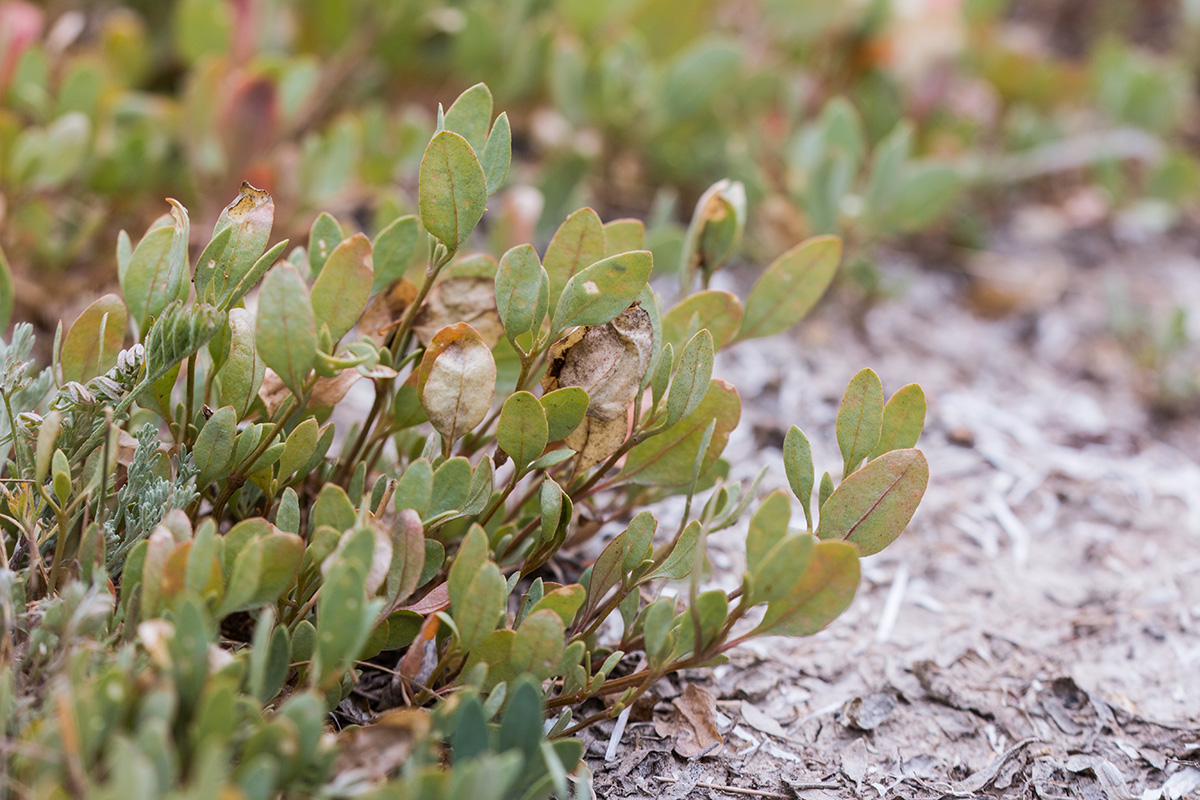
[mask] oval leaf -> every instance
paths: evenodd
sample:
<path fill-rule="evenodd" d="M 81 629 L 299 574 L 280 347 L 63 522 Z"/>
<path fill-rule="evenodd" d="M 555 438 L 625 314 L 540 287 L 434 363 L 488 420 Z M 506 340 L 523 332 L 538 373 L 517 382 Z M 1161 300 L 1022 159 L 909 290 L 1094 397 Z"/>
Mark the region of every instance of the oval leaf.
<path fill-rule="evenodd" d="M 359 233 L 341 242 L 330 255 L 312 287 L 311 299 L 316 327 L 328 324 L 331 338 L 335 344 L 354 326 L 364 310 L 373 283 L 372 245 L 364 234 Z"/>
<path fill-rule="evenodd" d="M 509 249 L 502 257 L 496 273 L 495 284 L 496 306 L 507 336 L 511 340 L 524 333 L 540 330 L 548 308 L 548 275 L 541 265 L 533 246 L 526 244 Z"/>
<path fill-rule="evenodd" d="M 752 635 L 811 635 L 821 630 L 845 610 L 853 599 L 860 579 L 860 566 L 856 549 L 841 542 L 819 542 L 813 546 L 806 568 L 789 592 L 782 597 L 770 603 L 762 621 Z"/>
<path fill-rule="evenodd" d="M 678 350 L 698 329 L 707 328 L 713 336 L 715 349 L 719 350 L 734 340 L 742 323 L 743 311 L 740 300 L 728 291 L 706 290 L 691 295 L 683 300 L 666 313 L 662 321 L 664 341 L 671 344 Z"/>
<path fill-rule="evenodd" d="M 666 430 L 634 447 L 628 455 L 622 474 L 623 479 L 633 483 L 645 485 L 676 486 L 689 483 L 702 441 L 711 422 L 717 421 L 700 474 L 705 474 L 719 457 L 740 417 L 740 400 L 736 390 L 731 384 L 714 379 L 700 405 L 694 412 Z"/>
<path fill-rule="evenodd" d="M 504 403 L 498 420 L 496 433 L 498 445 L 512 458 L 519 470 L 523 470 L 533 461 L 541 455 L 548 441 L 548 427 L 546 414 L 538 399 L 528 392 L 521 391 L 512 395 Z"/>
<path fill-rule="evenodd" d="M 450 131 L 443 131 L 434 136 L 427 148 L 421 163 L 418 189 L 420 218 L 427 231 L 442 242 L 452 253 L 468 237 L 482 216 L 486 208 L 487 184 L 483 170 L 470 145 L 464 137 Z"/>
<path fill-rule="evenodd" d="M 909 384 L 896 392 L 884 405 L 880 441 L 869 458 L 874 459 L 886 452 L 899 449 L 912 448 L 917 444 L 923 429 L 927 409 L 924 391 L 916 384 Z"/>
<path fill-rule="evenodd" d="M 558 229 L 546 250 L 543 264 L 549 277 L 549 303 L 556 304 L 565 286 L 576 273 L 606 257 L 606 242 L 604 228 L 598 215 L 590 208 L 582 208 L 569 215 Z"/>
<path fill-rule="evenodd" d="M 552 328 L 556 331 L 575 325 L 599 325 L 611 321 L 634 301 L 645 287 L 653 266 L 653 257 L 649 251 L 642 250 L 616 255 L 599 261 L 573 275 L 567 282 L 556 304 Z"/>
<path fill-rule="evenodd" d="M 491 406 L 496 380 L 496 366 L 489 347 L 470 325 L 459 323 L 445 328 L 433 337 L 420 364 L 418 389 L 421 403 L 431 423 L 449 445 L 483 420 Z"/>
<path fill-rule="evenodd" d="M 904 449 L 886 453 L 843 480 L 822 507 L 817 534 L 822 540 L 839 539 L 856 545 L 860 554 L 865 556 L 879 552 L 899 536 L 912 517 L 927 487 L 929 473 L 925 457 L 918 449 Z"/>
<path fill-rule="evenodd" d="M 852 378 L 847 387 L 836 419 L 836 436 L 844 462 L 843 477 L 848 476 L 874 449 L 879 442 L 883 413 L 883 391 L 878 375 L 869 369 L 862 369 Z"/>
<path fill-rule="evenodd" d="M 63 380 L 84 383 L 114 366 L 124 340 L 127 323 L 126 306 L 116 294 L 106 294 L 90 304 L 73 323 L 64 340 L 60 357 Z"/>
<path fill-rule="evenodd" d="M 769 336 L 782 332 L 797 323 L 808 314 L 828 288 L 837 270 L 842 254 L 842 240 L 832 236 L 821 236 L 808 239 L 782 255 L 771 264 L 753 287 L 746 301 L 742 324 L 737 340 Z"/>
<path fill-rule="evenodd" d="M 317 341 L 314 316 L 307 286 L 295 268 L 285 263 L 275 267 L 268 273 L 259 296 L 255 333 L 256 350 L 265 364 L 277 373 L 285 385 L 297 396 L 302 395 L 302 385 L 310 370 L 317 351 Z"/>

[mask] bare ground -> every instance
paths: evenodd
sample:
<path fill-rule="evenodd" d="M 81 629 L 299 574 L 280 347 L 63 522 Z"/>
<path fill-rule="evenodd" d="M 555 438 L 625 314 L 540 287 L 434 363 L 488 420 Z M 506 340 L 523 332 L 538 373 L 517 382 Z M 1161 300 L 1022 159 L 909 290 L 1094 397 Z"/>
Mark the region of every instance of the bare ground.
<path fill-rule="evenodd" d="M 762 640 L 736 652 L 730 665 L 661 682 L 652 720 L 630 722 L 616 741 L 611 722 L 584 733 L 596 796 L 604 798 L 859 797 L 1175 798 L 1200 795 L 1200 428 L 1194 412 L 1163 423 L 1146 410 L 1154 378 L 1136 368 L 1112 337 L 1113 307 L 1142 307 L 1160 321 L 1179 305 L 1200 319 L 1200 260 L 1193 236 L 1147 236 L 1140 230 L 1081 229 L 1051 209 L 1035 209 L 996 239 L 997 254 L 977 264 L 977 278 L 915 266 L 898 255 L 884 269 L 903 297 L 874 307 L 856 332 L 848 310 L 830 304 L 795 336 L 743 347 L 717 365 L 743 392 L 743 423 L 726 451 L 741 476 L 753 475 L 762 462 L 774 465 L 767 484 L 784 485 L 779 447 L 788 424 L 800 423 L 812 440 L 819 469 L 838 470 L 832 425 L 845 383 L 863 365 L 877 369 L 888 393 L 913 380 L 925 387 L 931 409 L 921 446 L 931 462 L 931 487 L 908 531 L 887 551 L 864 561 L 864 580 L 851 610 L 815 638 Z M 681 692 L 691 684 L 714 696 L 723 745 L 699 758 L 684 759 L 674 751 Z M 711 544 L 719 582 L 736 574 L 745 530 L 733 530 Z"/>

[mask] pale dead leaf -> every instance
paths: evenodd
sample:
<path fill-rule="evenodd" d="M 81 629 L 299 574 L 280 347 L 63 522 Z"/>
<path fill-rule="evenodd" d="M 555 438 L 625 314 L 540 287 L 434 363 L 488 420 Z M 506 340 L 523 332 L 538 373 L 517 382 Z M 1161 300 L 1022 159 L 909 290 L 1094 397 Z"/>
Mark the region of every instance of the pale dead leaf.
<path fill-rule="evenodd" d="M 609 421 L 622 417 L 639 393 L 642 379 L 648 368 L 653 346 L 653 331 L 648 313 L 639 306 L 632 306 L 612 321 L 603 325 L 587 327 L 581 336 L 568 336 L 551 348 L 551 363 L 546 377 L 556 382 L 556 388 L 578 386 L 588 392 L 590 400 L 587 415 L 600 420 Z"/>
<path fill-rule="evenodd" d="M 353 777 L 371 784 L 380 782 L 398 770 L 407 762 L 416 746 L 425 741 L 431 726 L 429 713 L 423 709 L 399 708 L 382 713 L 372 724 L 365 727 L 353 727 L 339 733 L 336 738 L 340 746 L 334 771 L 342 778 L 350 777 L 346 773 L 353 773 Z"/>
<path fill-rule="evenodd" d="M 358 328 L 360 335 L 382 346 L 395 328 L 401 321 L 407 308 L 415 299 L 418 292 L 416 286 L 406 278 L 399 278 L 391 283 L 371 301 L 358 321 Z"/>
<path fill-rule="evenodd" d="M 335 405 L 343 399 L 349 390 L 363 375 L 354 369 L 348 369 L 331 378 L 319 378 L 314 385 L 307 405 L 311 408 Z M 269 417 L 274 417 L 292 393 L 273 370 L 267 367 L 258 395 L 266 407 Z"/>
<path fill-rule="evenodd" d="M 715 699 L 710 693 L 695 685 L 689 684 L 680 696 L 671 701 L 676 710 L 669 719 L 655 721 L 655 730 L 661 737 L 674 739 L 674 752 L 685 758 L 694 758 L 702 755 L 714 755 L 720 752 L 723 742 L 717 723 L 717 711 Z"/>
<path fill-rule="evenodd" d="M 788 735 L 779 722 L 748 702 L 743 700 L 740 705 L 741 717 L 747 724 L 761 732 L 780 739 L 789 739 Z"/>
<path fill-rule="evenodd" d="M 449 325 L 459 322 L 467 322 L 479 333 L 490 349 L 495 347 L 505 332 L 496 307 L 494 279 L 478 277 L 453 277 L 441 281 L 432 288 L 414 320 L 413 330 L 423 344 L 428 345 L 437 332 Z"/>
<path fill-rule="evenodd" d="M 586 416 L 581 423 L 564 441 L 566 446 L 576 451 L 575 472 L 579 473 L 606 460 L 616 452 L 624 442 L 629 432 L 628 420 L 624 417 L 608 421 Z"/>

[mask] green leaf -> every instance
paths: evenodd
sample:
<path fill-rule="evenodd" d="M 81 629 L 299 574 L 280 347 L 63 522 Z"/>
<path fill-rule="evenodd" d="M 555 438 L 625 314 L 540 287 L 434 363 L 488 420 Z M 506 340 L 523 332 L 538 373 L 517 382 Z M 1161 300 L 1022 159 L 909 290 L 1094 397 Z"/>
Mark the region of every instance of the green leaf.
<path fill-rule="evenodd" d="M 510 249 L 501 257 L 495 279 L 495 292 L 497 309 L 507 336 L 511 342 L 522 334 L 532 331 L 536 333 L 540 330 L 548 309 L 548 276 L 538 260 L 537 253 L 531 245 L 525 244 Z"/>
<path fill-rule="evenodd" d="M 319 327 L 328 324 L 331 338 L 335 344 L 354 326 L 364 310 L 371 290 L 373 277 L 371 244 L 365 235 L 359 233 L 341 242 L 331 253 L 312 287 L 311 300 L 315 325 Z"/>
<path fill-rule="evenodd" d="M 275 519 L 275 525 L 283 531 L 289 533 L 299 533 L 300 527 L 300 518 L 299 499 L 295 490 L 289 487 L 283 491 Z"/>
<path fill-rule="evenodd" d="M 276 531 L 260 540 L 263 553 L 262 567 L 259 574 L 258 587 L 250 602 L 251 607 L 273 603 L 280 599 L 291 588 L 295 581 L 304 556 L 304 542 L 298 535 Z"/>
<path fill-rule="evenodd" d="M 7 329 L 13 313 L 15 301 L 15 296 L 11 269 L 4 251 L 0 247 L 0 334 L 4 333 Z"/>
<path fill-rule="evenodd" d="M 317 612 L 317 632 L 316 647 L 313 656 L 313 674 L 318 686 L 328 689 L 339 677 L 342 670 L 356 659 L 370 632 L 374 616 L 366 601 L 362 575 L 354 568 L 347 565 L 340 565 L 327 575 L 319 597 Z"/>
<path fill-rule="evenodd" d="M 507 598 L 507 583 L 497 566 L 487 558 L 487 536 L 477 524 L 470 529 L 448 574 L 448 589 L 452 617 L 458 629 L 460 649 L 468 652 L 487 637 L 497 626 Z"/>
<path fill-rule="evenodd" d="M 771 264 L 755 284 L 747 298 L 741 328 L 737 337 L 738 341 L 777 334 L 796 324 L 808 314 L 828 288 L 837 270 L 842 254 L 842 240 L 832 236 L 821 236 L 808 239 L 782 255 Z"/>
<path fill-rule="evenodd" d="M 673 659 L 695 652 L 695 617 L 699 616 L 701 635 L 701 648 L 707 648 L 716 641 L 728 617 L 729 605 L 728 596 L 722 590 L 710 590 L 697 595 L 695 605 L 695 613 L 690 609 L 684 612 L 681 618 L 680 633 Z"/>
<path fill-rule="evenodd" d="M 547 452 L 533 461 L 530 465 L 530 470 L 548 470 L 568 460 L 577 454 L 574 450 L 564 448 Z"/>
<path fill-rule="evenodd" d="M 423 520 L 427 515 L 433 490 L 434 474 L 429 461 L 425 459 L 419 459 L 410 463 L 398 480 L 394 493 L 394 508 L 398 514 L 406 509 L 413 509 Z"/>
<path fill-rule="evenodd" d="M 642 511 L 635 516 L 624 533 L 622 571 L 626 573 L 632 573 L 652 556 L 652 546 L 654 534 L 657 528 L 657 521 L 649 511 Z"/>
<path fill-rule="evenodd" d="M 418 191 L 421 222 L 429 233 L 442 242 L 452 252 L 456 251 L 472 232 L 486 210 L 487 184 L 483 170 L 470 145 L 462 136 L 447 130 L 435 135 L 427 147 L 421 164 Z"/>
<path fill-rule="evenodd" d="M 371 294 L 377 293 L 404 275 L 412 259 L 420 232 L 417 219 L 413 214 L 398 218 L 377 234 L 373 245 L 374 273 Z"/>
<path fill-rule="evenodd" d="M 754 604 L 765 602 L 769 603 L 784 597 L 791 591 L 799 576 L 803 575 L 809 563 L 816 540 L 814 536 L 808 533 L 783 537 L 770 549 L 760 561 L 758 567 L 749 574 L 750 593 L 747 599 L 749 603 Z"/>
<path fill-rule="evenodd" d="M 716 424 L 701 473 L 705 474 L 716 463 L 740 417 L 740 400 L 733 386 L 722 381 L 713 379 L 699 407 L 674 425 L 631 449 L 620 477 L 626 481 L 642 485 L 675 486 L 685 485 L 691 482 L 693 469 L 706 431 L 714 419 Z"/>
<path fill-rule="evenodd" d="M 550 678 L 555 672 L 564 652 L 565 623 L 558 613 L 548 608 L 531 612 L 517 630 L 511 647 L 510 662 L 517 674 L 530 673 L 540 681 Z"/>
<path fill-rule="evenodd" d="M 90 304 L 73 323 L 63 342 L 60 360 L 63 381 L 76 381 L 84 383 L 114 366 L 124 340 L 127 323 L 126 306 L 116 294 L 106 294 Z"/>
<path fill-rule="evenodd" d="M 541 396 L 540 401 L 545 411 L 548 424 L 548 441 L 558 441 L 564 439 L 580 425 L 590 403 L 588 393 L 580 387 L 564 387 Z"/>
<path fill-rule="evenodd" d="M 707 328 L 713 336 L 715 349 L 719 350 L 734 340 L 742 324 L 743 312 L 740 300 L 734 295 L 725 291 L 705 290 L 688 296 L 666 313 L 662 321 L 664 342 L 672 344 L 677 350 L 701 328 Z"/>
<path fill-rule="evenodd" d="M 233 286 L 227 290 L 220 304 L 221 309 L 231 309 L 241 301 L 262 279 L 266 273 L 279 259 L 289 242 L 285 239 L 268 249 Z"/>
<path fill-rule="evenodd" d="M 488 87 L 482 81 L 469 88 L 462 93 L 445 113 L 444 120 L 444 129 L 461 135 L 478 155 L 483 152 L 493 107 L 493 97 Z"/>
<path fill-rule="evenodd" d="M 841 542 L 819 542 L 813 546 L 806 568 L 787 594 L 769 604 L 763 619 L 751 635 L 812 635 L 826 626 L 850 605 L 860 580 L 860 567 L 856 549 Z"/>
<path fill-rule="evenodd" d="M 901 120 L 875 147 L 872 156 L 868 182 L 864 197 L 867 214 L 871 217 L 886 213 L 892 206 L 903 180 L 904 167 L 910 155 L 913 130 L 912 122 Z"/>
<path fill-rule="evenodd" d="M 785 436 L 783 451 L 785 471 L 791 490 L 800 501 L 805 514 L 808 530 L 813 530 L 813 517 L 811 507 L 811 501 L 815 480 L 815 476 L 810 443 L 804 433 L 796 426 L 791 426 Z"/>
<path fill-rule="evenodd" d="M 888 400 L 883 409 L 881 437 L 877 446 L 870 456 L 872 460 L 889 451 L 914 447 L 920 438 L 926 414 L 926 400 L 923 390 L 916 384 L 910 384 L 901 388 Z"/>
<path fill-rule="evenodd" d="M 280 456 L 278 474 L 281 481 L 286 480 L 308 463 L 315 451 L 320 433 L 316 418 L 309 417 L 299 424 L 287 437 L 284 449 Z"/>
<path fill-rule="evenodd" d="M 459 510 L 467 502 L 473 477 L 473 471 L 468 460 L 461 456 L 446 460 L 436 470 L 433 477 L 428 519 L 433 519 L 446 512 Z"/>
<path fill-rule="evenodd" d="M 579 584 L 564 585 L 547 593 L 536 603 L 530 613 L 531 615 L 543 610 L 549 610 L 558 615 L 564 626 L 570 624 L 586 599 L 587 591 Z"/>
<path fill-rule="evenodd" d="M 604 256 L 608 257 L 630 251 L 646 249 L 646 232 L 645 225 L 640 219 L 624 218 L 611 221 L 603 225 L 606 246 Z"/>
<path fill-rule="evenodd" d="M 315 531 L 319 526 L 328 525 L 340 533 L 349 530 L 356 524 L 357 516 L 354 506 L 346 492 L 339 485 L 328 483 L 321 488 L 310 514 L 309 525 L 310 531 Z"/>
<path fill-rule="evenodd" d="M 909 164 L 905 170 L 904 178 L 891 202 L 890 208 L 880 210 L 878 224 L 887 232 L 916 232 L 927 228 L 948 211 L 963 189 L 964 182 L 957 168 L 943 164 Z"/>
<path fill-rule="evenodd" d="M 669 555 L 663 563 L 651 573 L 650 578 L 665 578 L 671 580 L 681 580 L 689 575 L 695 569 L 697 549 L 699 544 L 702 527 L 699 521 L 693 520 L 685 528 Z"/>
<path fill-rule="evenodd" d="M 196 488 L 202 490 L 228 471 L 232 466 L 234 451 L 233 445 L 238 417 L 237 411 L 231 406 L 223 406 L 213 413 L 212 417 L 207 421 L 197 437 L 192 451 L 194 464 L 199 471 L 196 481 Z"/>
<path fill-rule="evenodd" d="M 344 233 L 338 221 L 330 214 L 322 212 L 314 221 L 310 229 L 308 249 L 308 256 L 309 268 L 312 278 L 318 278 L 327 260 L 344 238 Z"/>
<path fill-rule="evenodd" d="M 776 490 L 766 498 L 751 518 L 746 540 L 747 570 L 752 576 L 763 567 L 767 554 L 787 535 L 791 517 L 791 508 L 786 494 L 781 490 Z"/>
<path fill-rule="evenodd" d="M 920 450 L 904 449 L 886 453 L 844 479 L 822 507 L 817 534 L 823 540 L 838 539 L 854 544 L 861 555 L 871 555 L 885 548 L 904 530 L 914 513 L 926 489 L 929 475 L 927 462 Z"/>
<path fill-rule="evenodd" d="M 215 226 L 213 238 L 200 257 L 194 275 L 197 297 L 202 301 L 218 304 L 241 282 L 265 251 L 273 224 L 274 204 L 270 194 L 259 190 L 243 182 L 237 199 L 222 211 Z M 221 234 L 224 228 L 229 230 L 228 238 Z"/>
<path fill-rule="evenodd" d="M 566 284 L 576 273 L 606 257 L 606 246 L 604 228 L 597 213 L 590 208 L 583 208 L 571 213 L 558 229 L 548 246 L 543 261 L 543 265 L 549 277 L 549 303 L 557 304 Z"/>
<path fill-rule="evenodd" d="M 528 392 L 521 391 L 510 396 L 504 403 L 497 423 L 496 436 L 498 445 L 512 458 L 519 473 L 542 454 L 548 442 L 548 431 L 547 416 L 541 404 L 535 396 Z"/>
<path fill-rule="evenodd" d="M 832 494 L 834 490 L 834 484 L 830 474 L 827 470 L 822 476 L 819 487 L 818 496 L 818 508 L 823 507 L 828 499 Z"/>
<path fill-rule="evenodd" d="M 706 395 L 712 375 L 714 356 L 713 338 L 709 331 L 701 330 L 687 344 L 680 356 L 679 365 L 670 386 L 670 393 L 667 400 L 667 413 L 665 424 L 669 426 L 695 411 Z"/>
<path fill-rule="evenodd" d="M 653 265 L 653 258 L 650 252 L 644 250 L 621 254 L 601 260 L 577 272 L 566 282 L 555 308 L 552 330 L 557 331 L 576 325 L 599 325 L 609 322 L 626 309 L 645 287 Z"/>
<path fill-rule="evenodd" d="M 670 651 L 673 641 L 668 635 L 675 618 L 675 608 L 673 599 L 661 598 L 647 605 L 642 616 L 645 654 L 652 668 L 660 665 Z"/>
<path fill-rule="evenodd" d="M 883 412 L 883 392 L 880 380 L 875 372 L 869 369 L 862 369 L 849 382 L 837 415 L 836 428 L 837 441 L 844 460 L 843 477 L 848 476 L 874 449 L 879 442 Z"/>
<path fill-rule="evenodd" d="M 265 364 L 277 373 L 285 385 L 299 398 L 303 393 L 303 384 L 311 369 L 316 354 L 317 344 L 315 321 L 307 287 L 296 269 L 288 263 L 275 266 L 268 274 L 261 290 L 256 321 L 255 340 L 257 352 Z"/>
<path fill-rule="evenodd" d="M 228 327 L 230 334 L 229 352 L 219 372 L 220 382 L 220 404 L 232 405 L 240 418 L 247 413 L 264 379 L 266 366 L 258 355 L 255 344 L 254 315 L 245 309 L 235 308 L 228 312 Z"/>
<path fill-rule="evenodd" d="M 485 174 L 489 196 L 493 194 L 500 188 L 508 174 L 511 162 L 511 131 L 507 112 L 503 112 L 497 118 L 491 130 L 481 156 L 481 165 Z"/>
<path fill-rule="evenodd" d="M 185 286 L 183 276 L 187 261 L 187 248 L 189 225 L 186 209 L 171 200 L 173 225 L 151 228 L 134 249 L 121 282 L 122 293 L 139 330 L 143 332 L 148 330 L 151 320 L 159 315 L 169 302 L 178 299 Z"/>

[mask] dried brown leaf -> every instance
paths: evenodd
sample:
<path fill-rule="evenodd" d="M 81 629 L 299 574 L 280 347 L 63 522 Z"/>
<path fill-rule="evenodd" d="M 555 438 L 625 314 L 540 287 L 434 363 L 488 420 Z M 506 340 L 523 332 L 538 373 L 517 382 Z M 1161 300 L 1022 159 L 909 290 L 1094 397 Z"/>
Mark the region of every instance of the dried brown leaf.
<path fill-rule="evenodd" d="M 407 309 L 417 296 L 417 287 L 406 278 L 400 278 L 392 282 L 369 303 L 358 323 L 358 330 L 361 335 L 379 345 L 383 345 L 391 333 L 400 323 Z"/>
<path fill-rule="evenodd" d="M 713 755 L 720 752 L 723 742 L 717 722 L 717 711 L 715 699 L 710 693 L 697 686 L 689 684 L 680 696 L 671 701 L 676 710 L 669 719 L 655 722 L 655 730 L 659 735 L 673 739 L 675 752 L 685 758 L 694 758 L 704 755 Z"/>
<path fill-rule="evenodd" d="M 653 331 L 649 314 L 635 304 L 607 324 L 584 328 L 581 335 L 577 330 L 551 347 L 551 364 L 543 384 L 544 389 L 578 386 L 587 391 L 590 399 L 587 415 L 598 420 L 611 421 L 622 418 L 639 393 L 643 376 L 648 368 L 653 346 Z"/>
<path fill-rule="evenodd" d="M 340 777 L 352 772 L 364 782 L 373 783 L 381 781 L 401 768 L 408 760 L 416 746 L 425 741 L 431 726 L 429 713 L 423 709 L 399 708 L 382 713 L 370 726 L 348 728 L 337 735 L 339 748 L 335 771 Z"/>
<path fill-rule="evenodd" d="M 460 322 L 467 322 L 477 331 L 490 348 L 494 347 L 505 334 L 495 301 L 495 283 L 493 279 L 482 277 L 451 277 L 440 282 L 431 289 L 414 322 L 413 330 L 423 344 L 428 345 L 434 336 L 446 326 Z"/>

